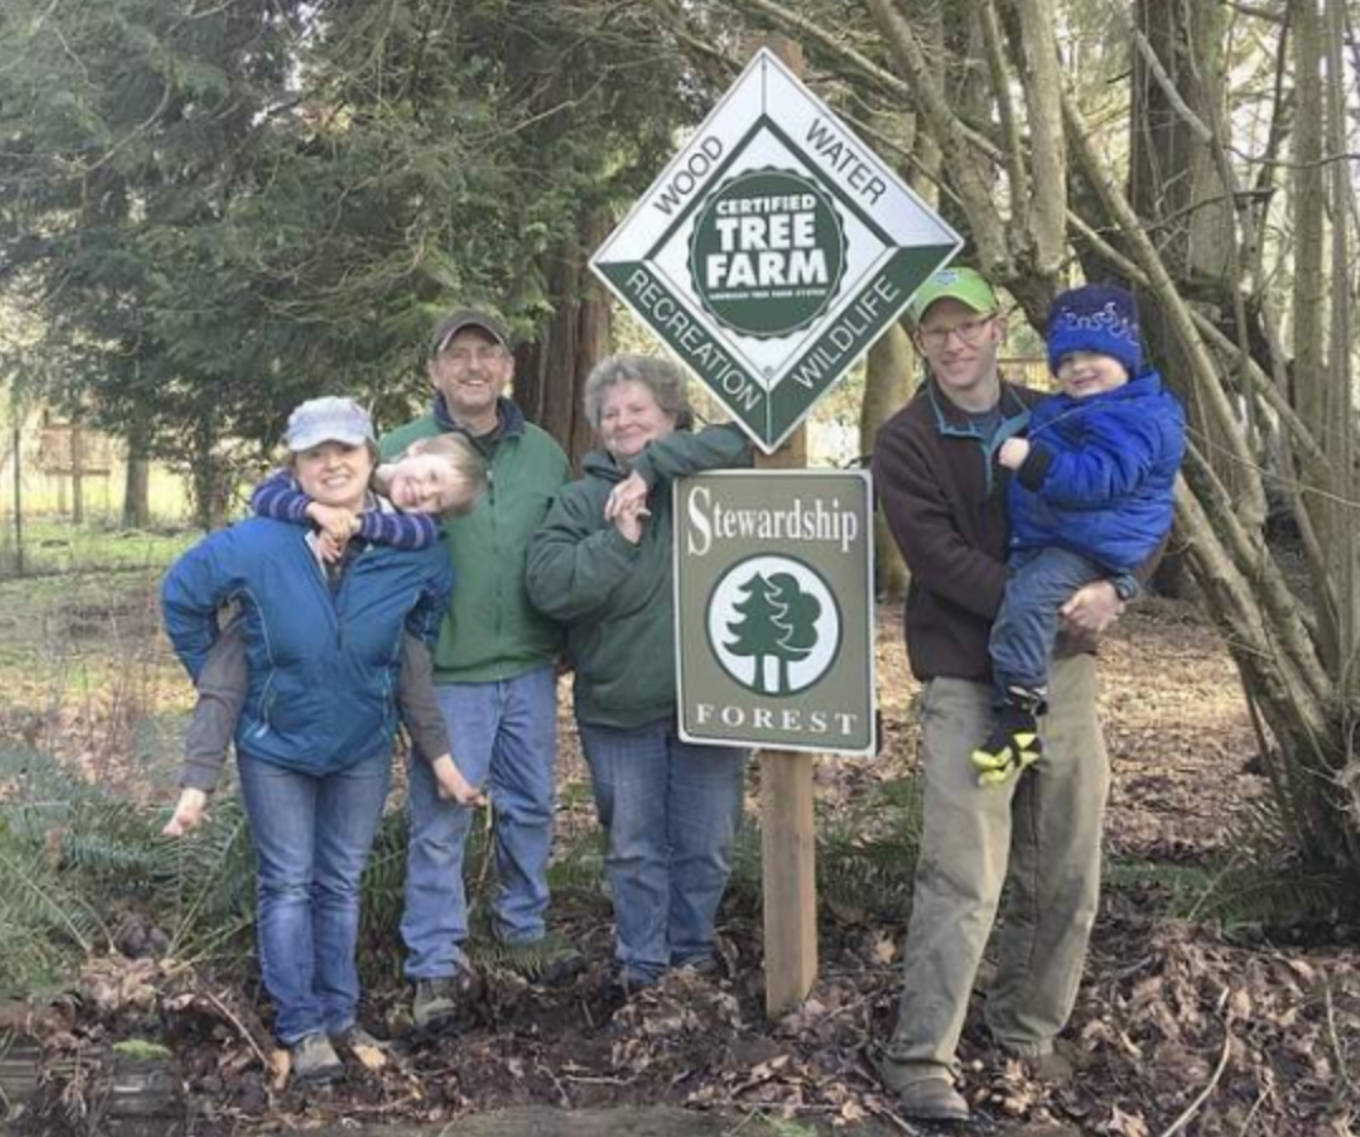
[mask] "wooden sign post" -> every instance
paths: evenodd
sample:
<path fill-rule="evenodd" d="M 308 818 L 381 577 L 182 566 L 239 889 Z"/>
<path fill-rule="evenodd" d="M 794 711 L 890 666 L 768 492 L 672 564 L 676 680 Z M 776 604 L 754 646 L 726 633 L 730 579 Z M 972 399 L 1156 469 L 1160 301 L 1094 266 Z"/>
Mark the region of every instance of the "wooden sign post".
<path fill-rule="evenodd" d="M 786 1014 L 805 999 L 816 979 L 818 968 L 817 912 L 813 794 L 813 754 L 804 751 L 766 750 L 759 753 L 762 854 L 763 922 L 766 1012 L 771 1019 Z M 757 454 L 756 465 L 762 469 L 800 469 L 806 466 L 806 426 L 799 426 L 787 443 L 772 455 Z M 793 70 L 802 73 L 801 52 L 787 40 L 784 48 L 770 45 Z"/>
<path fill-rule="evenodd" d="M 802 50 L 786 37 L 766 39 L 736 81 L 591 259 L 591 268 L 713 394 L 765 454 L 753 479 L 806 467 L 805 416 L 898 317 L 922 282 L 951 259 L 962 241 L 802 83 Z M 872 738 L 830 737 L 831 723 L 872 723 L 872 675 L 835 689 L 857 708 L 832 714 L 812 707 L 828 686 L 804 694 L 784 680 L 766 683 L 765 662 L 795 667 L 808 653 L 780 638 L 795 635 L 785 620 L 791 611 L 827 613 L 844 606 L 831 591 L 822 600 L 800 599 L 804 585 L 816 592 L 813 569 L 798 560 L 798 545 L 830 540 L 840 551 L 826 562 L 844 568 L 853 538 L 831 535 L 850 498 L 869 502 L 867 482 L 807 513 L 807 500 L 793 499 L 778 512 L 747 502 L 746 519 L 782 544 L 760 555 L 777 565 L 767 580 L 759 566 L 744 568 L 740 588 L 760 588 L 766 604 L 742 612 L 780 651 L 742 651 L 740 666 L 723 657 L 731 614 L 713 594 L 677 592 L 677 650 L 708 636 L 691 672 L 719 669 L 746 692 L 725 703 L 716 693 L 705 704 L 709 732 L 692 731 L 693 742 L 763 747 L 760 758 L 767 1014 L 780 1017 L 806 998 L 817 972 L 812 752 L 873 753 Z M 765 534 L 713 522 L 701 544 L 765 538 Z M 867 570 L 856 579 L 844 578 L 871 626 Z M 853 650 L 872 663 L 872 632 L 855 636 Z M 678 667 L 681 706 L 697 691 Z M 776 609 L 769 588 L 801 607 Z M 834 652 L 818 665 L 831 669 Z"/>

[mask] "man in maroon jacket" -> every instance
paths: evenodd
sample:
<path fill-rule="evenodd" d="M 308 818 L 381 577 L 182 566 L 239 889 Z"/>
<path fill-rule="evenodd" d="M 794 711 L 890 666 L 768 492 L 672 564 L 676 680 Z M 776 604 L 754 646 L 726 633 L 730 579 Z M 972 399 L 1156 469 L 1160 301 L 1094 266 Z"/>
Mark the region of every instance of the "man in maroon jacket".
<path fill-rule="evenodd" d="M 904 985 L 897 1027 L 882 1059 L 881 1074 L 909 1117 L 964 1121 L 969 1107 L 954 1085 L 955 1054 L 974 981 L 1007 878 L 1013 891 L 998 945 L 999 966 L 986 997 L 985 1019 L 1001 1049 L 1026 1061 L 1039 1077 L 1071 1074 L 1053 1046 L 1073 1007 L 1098 900 L 1101 827 L 1109 780 L 1108 762 L 1095 710 L 1094 637 L 1116 617 L 1121 606 L 1112 584 L 1100 580 L 1077 591 L 1063 609 L 1065 632 L 1050 674 L 1048 712 L 1041 720 L 1042 760 L 999 785 L 980 785 L 970 754 L 988 736 L 994 711 L 987 637 L 1006 585 L 1006 471 L 994 457 L 1003 440 L 1024 430 L 1039 393 L 1001 381 L 996 364 L 1006 322 L 991 284 L 970 268 L 938 271 L 918 292 L 910 311 L 917 346 L 929 366 L 930 378 L 877 435 L 872 468 L 880 502 L 912 575 L 904 614 L 911 671 L 920 682 L 924 826 L 904 961 Z"/>

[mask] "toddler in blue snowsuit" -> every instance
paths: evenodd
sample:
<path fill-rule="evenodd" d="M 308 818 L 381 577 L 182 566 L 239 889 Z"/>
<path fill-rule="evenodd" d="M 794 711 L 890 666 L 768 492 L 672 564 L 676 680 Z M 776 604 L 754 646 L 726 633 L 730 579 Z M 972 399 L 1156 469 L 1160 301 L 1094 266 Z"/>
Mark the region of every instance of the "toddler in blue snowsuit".
<path fill-rule="evenodd" d="M 982 785 L 999 783 L 1039 758 L 1042 751 L 1035 718 L 1044 712 L 1048 670 L 1063 605 L 1082 585 L 1108 578 L 1124 600 L 1138 588 L 1131 571 L 1147 560 L 1164 538 L 1172 522 L 1174 481 L 1185 450 L 1185 416 L 1177 399 L 1164 390 L 1160 375 L 1143 362 L 1137 311 L 1132 295 L 1112 286 L 1088 285 L 1058 295 L 1050 311 L 1047 336 L 1048 361 L 1063 390 L 1034 407 L 1026 438 L 1010 438 L 998 449 L 998 462 L 1014 471 L 1009 489 L 1010 536 L 1006 593 L 989 639 L 998 710 L 992 734 L 972 756 Z"/>

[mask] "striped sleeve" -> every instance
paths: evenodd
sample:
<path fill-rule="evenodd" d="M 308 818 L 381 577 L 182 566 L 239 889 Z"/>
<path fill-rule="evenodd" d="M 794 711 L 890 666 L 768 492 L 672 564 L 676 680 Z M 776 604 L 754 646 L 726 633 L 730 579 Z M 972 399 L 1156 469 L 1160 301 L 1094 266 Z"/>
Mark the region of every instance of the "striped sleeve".
<path fill-rule="evenodd" d="M 252 493 L 250 507 L 256 515 L 289 522 L 304 523 L 308 521 L 306 510 L 312 499 L 298 488 L 296 481 L 286 470 L 279 470 L 260 483 Z"/>
<path fill-rule="evenodd" d="M 423 549 L 433 544 L 438 538 L 439 526 L 434 517 L 428 514 L 392 512 L 369 508 L 360 514 L 359 536 L 369 541 L 402 549 Z"/>

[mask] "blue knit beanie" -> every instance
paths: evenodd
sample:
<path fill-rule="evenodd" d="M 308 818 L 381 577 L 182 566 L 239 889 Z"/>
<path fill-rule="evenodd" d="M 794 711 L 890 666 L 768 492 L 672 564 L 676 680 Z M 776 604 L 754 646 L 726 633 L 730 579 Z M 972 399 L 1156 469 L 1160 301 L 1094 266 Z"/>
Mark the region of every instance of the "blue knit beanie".
<path fill-rule="evenodd" d="M 1139 374 L 1142 368 L 1142 353 L 1139 320 L 1135 301 L 1130 293 L 1120 288 L 1106 285 L 1087 285 L 1061 293 L 1053 302 L 1049 316 L 1047 344 L 1049 368 L 1056 375 L 1060 359 L 1069 353 L 1081 351 L 1098 353 L 1115 358 L 1124 366 L 1131 378 Z"/>

